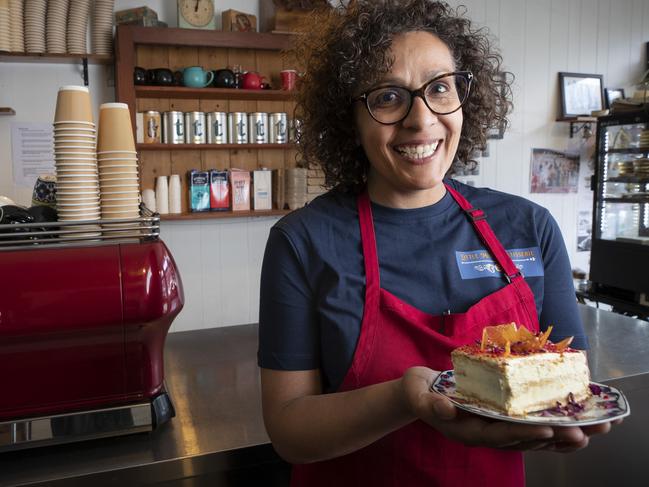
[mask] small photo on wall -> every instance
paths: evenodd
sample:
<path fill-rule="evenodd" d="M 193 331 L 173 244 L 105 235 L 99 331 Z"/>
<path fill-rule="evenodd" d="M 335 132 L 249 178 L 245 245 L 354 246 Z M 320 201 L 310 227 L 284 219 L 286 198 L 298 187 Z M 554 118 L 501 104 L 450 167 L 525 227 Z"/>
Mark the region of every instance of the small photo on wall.
<path fill-rule="evenodd" d="M 530 180 L 530 193 L 577 193 L 579 177 L 579 155 L 548 149 L 535 149 L 532 149 L 531 159 Z"/>

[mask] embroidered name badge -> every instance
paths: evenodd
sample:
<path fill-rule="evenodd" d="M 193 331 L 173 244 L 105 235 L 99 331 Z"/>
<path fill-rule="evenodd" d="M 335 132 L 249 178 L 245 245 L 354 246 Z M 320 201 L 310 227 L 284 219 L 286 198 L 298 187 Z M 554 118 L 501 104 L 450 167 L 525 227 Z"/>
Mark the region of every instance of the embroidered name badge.
<path fill-rule="evenodd" d="M 500 267 L 493 259 L 487 250 L 477 250 L 473 251 L 455 251 L 456 259 L 460 273 L 462 279 L 474 279 L 487 277 L 502 278 L 502 272 Z M 508 253 L 515 265 L 524 277 L 544 276 L 544 272 L 541 257 L 541 252 L 539 247 L 531 247 L 533 248 L 515 249 L 511 249 L 507 250 Z"/>

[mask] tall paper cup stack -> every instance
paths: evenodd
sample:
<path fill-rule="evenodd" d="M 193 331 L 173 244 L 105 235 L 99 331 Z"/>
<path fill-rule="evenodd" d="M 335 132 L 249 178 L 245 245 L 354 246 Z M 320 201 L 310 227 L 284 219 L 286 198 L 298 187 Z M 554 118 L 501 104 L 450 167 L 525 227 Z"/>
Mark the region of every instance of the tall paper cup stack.
<path fill-rule="evenodd" d="M 285 172 L 285 195 L 286 201 L 290 209 L 293 210 L 305 206 L 307 199 L 307 169 L 303 168 L 288 168 Z"/>
<path fill-rule="evenodd" d="M 169 213 L 176 214 L 181 213 L 181 185 L 180 176 L 177 174 L 172 174 L 169 178 Z"/>
<path fill-rule="evenodd" d="M 121 103 L 105 103 L 100 106 L 97 151 L 101 197 L 101 218 L 107 220 L 114 219 L 138 218 L 139 214 L 139 205 L 140 199 L 137 156 L 128 105 Z"/>
<path fill-rule="evenodd" d="M 169 194 L 168 181 L 167 176 L 158 176 L 156 179 L 156 187 L 155 191 L 156 205 L 158 213 L 162 215 L 169 213 Z"/>
<path fill-rule="evenodd" d="M 63 86 L 58 91 L 54 122 L 54 152 L 57 183 L 57 211 L 59 221 L 97 220 L 100 216 L 99 195 L 99 185 L 96 154 L 96 131 L 92 113 L 90 96 L 88 88 L 79 86 Z M 98 236 L 98 233 L 82 233 L 75 236 Z M 72 230 L 87 229 L 89 227 L 65 227 Z"/>

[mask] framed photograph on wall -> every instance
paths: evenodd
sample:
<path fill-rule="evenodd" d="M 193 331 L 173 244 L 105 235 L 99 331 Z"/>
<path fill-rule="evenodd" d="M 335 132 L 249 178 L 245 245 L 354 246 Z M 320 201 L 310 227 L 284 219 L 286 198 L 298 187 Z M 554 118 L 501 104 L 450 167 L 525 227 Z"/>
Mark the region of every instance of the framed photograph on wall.
<path fill-rule="evenodd" d="M 559 82 L 561 102 L 561 119 L 568 119 L 580 116 L 590 116 L 591 112 L 597 110 L 602 110 L 604 105 L 603 90 L 603 76 L 596 74 L 588 74 L 559 72 Z"/>
<path fill-rule="evenodd" d="M 625 94 L 624 89 L 620 88 L 605 88 L 605 96 L 606 108 L 610 108 L 613 101 L 617 99 L 625 99 Z"/>

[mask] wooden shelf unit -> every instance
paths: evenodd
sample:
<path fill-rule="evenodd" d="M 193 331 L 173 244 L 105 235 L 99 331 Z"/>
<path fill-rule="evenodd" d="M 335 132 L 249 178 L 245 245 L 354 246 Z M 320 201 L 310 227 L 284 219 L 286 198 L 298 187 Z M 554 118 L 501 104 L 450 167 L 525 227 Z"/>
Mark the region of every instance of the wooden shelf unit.
<path fill-rule="evenodd" d="M 139 151 L 166 151 L 189 150 L 247 150 L 257 150 L 261 149 L 266 150 L 283 150 L 292 149 L 296 146 L 293 144 L 137 144 L 136 148 Z"/>
<path fill-rule="evenodd" d="M 185 213 L 160 215 L 161 221 L 177 221 L 203 219 L 220 219 L 237 218 L 258 217 L 281 216 L 288 214 L 291 210 L 282 210 L 274 209 L 272 210 L 261 210 L 239 211 L 217 211 L 193 212 Z"/>
<path fill-rule="evenodd" d="M 291 119 L 295 106 L 294 93 L 278 90 L 253 90 L 206 88 L 199 89 L 180 87 L 134 85 L 134 68 L 138 66 L 146 69 L 165 68 L 175 71 L 192 66 L 200 66 L 207 71 L 240 65 L 244 71 L 258 71 L 274 87 L 280 87 L 280 70 L 297 67 L 283 51 L 289 48 L 293 37 L 284 34 L 208 31 L 188 29 L 117 26 L 115 63 L 116 101 L 129 104 L 134 131 L 136 112 L 155 110 L 161 112 L 169 111 L 236 112 L 286 112 Z M 235 145 L 201 144 L 138 144 L 142 189 L 154 189 L 156 176 L 163 175 L 180 174 L 182 183 L 182 215 L 166 215 L 164 219 L 221 218 L 217 213 L 188 212 L 188 197 L 187 172 L 192 169 L 213 169 L 238 168 L 251 171 L 259 168 L 280 169 L 295 167 L 297 155 L 294 144 L 239 144 Z M 232 217 L 274 215 L 267 212 L 236 212 Z"/>

